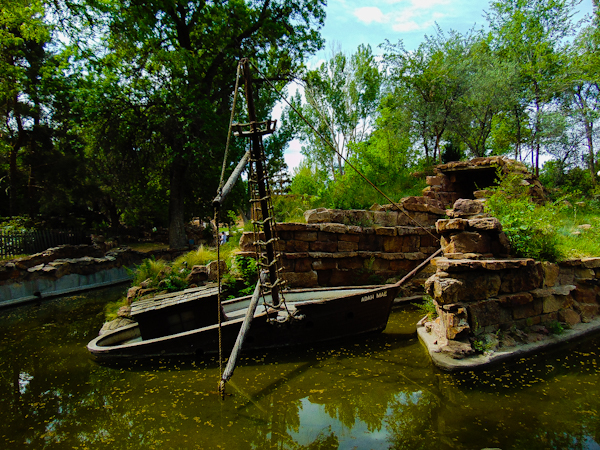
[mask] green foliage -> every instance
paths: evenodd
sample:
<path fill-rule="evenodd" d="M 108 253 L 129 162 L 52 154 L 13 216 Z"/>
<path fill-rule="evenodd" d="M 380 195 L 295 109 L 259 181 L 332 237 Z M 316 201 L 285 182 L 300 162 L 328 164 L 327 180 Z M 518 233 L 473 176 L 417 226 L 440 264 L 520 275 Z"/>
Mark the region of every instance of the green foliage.
<path fill-rule="evenodd" d="M 127 299 L 128 298 L 124 297 L 116 301 L 112 302 L 105 305 L 104 309 L 105 321 L 108 322 L 113 320 L 117 318 L 117 314 L 120 308 L 128 305 Z"/>
<path fill-rule="evenodd" d="M 419 310 L 421 314 L 427 317 L 427 320 L 430 321 L 435 320 L 438 316 L 436 306 L 433 298 L 429 295 L 425 295 L 422 302 L 414 304 Z"/>
<path fill-rule="evenodd" d="M 133 277 L 132 285 L 135 286 L 139 285 L 144 281 L 150 279 L 150 286 L 155 288 L 162 279 L 167 271 L 168 264 L 163 260 L 156 260 L 152 257 L 142 261 L 141 265 L 136 265 L 132 271 Z"/>
<path fill-rule="evenodd" d="M 492 189 L 494 193 L 488 200 L 485 210 L 499 219 L 511 244 L 513 255 L 521 257 L 529 257 L 539 260 L 556 261 L 561 257 L 559 246 L 559 239 L 556 227 L 556 219 L 562 207 L 561 202 L 549 203 L 543 206 L 535 203 L 531 200 L 527 186 L 522 184 L 522 176 L 518 174 L 510 174 L 502 179 L 500 185 Z"/>
<path fill-rule="evenodd" d="M 305 223 L 304 212 L 308 210 L 317 208 L 322 206 L 321 199 L 315 196 L 307 194 L 289 194 L 285 195 L 281 195 L 273 196 L 273 206 L 275 214 L 275 220 L 278 222 L 290 222 Z"/>
<path fill-rule="evenodd" d="M 485 334 L 472 340 L 472 345 L 473 349 L 480 353 L 484 353 L 492 351 L 497 347 L 498 343 L 497 334 Z"/>
<path fill-rule="evenodd" d="M 545 324 L 545 326 L 551 334 L 558 335 L 562 334 L 565 332 L 565 328 L 562 323 L 559 322 L 555 320 L 549 322 Z"/>

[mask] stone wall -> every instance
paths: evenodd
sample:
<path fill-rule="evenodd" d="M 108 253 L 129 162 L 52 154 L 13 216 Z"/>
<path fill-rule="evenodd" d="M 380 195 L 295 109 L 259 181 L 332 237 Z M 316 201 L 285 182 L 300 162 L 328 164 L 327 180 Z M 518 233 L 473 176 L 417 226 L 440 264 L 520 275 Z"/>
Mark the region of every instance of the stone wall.
<path fill-rule="evenodd" d="M 485 333 L 494 333 L 501 329 L 526 328 L 558 321 L 571 326 L 581 322 L 588 322 L 598 315 L 600 300 L 600 258 L 588 258 L 566 261 L 556 264 L 525 259 L 501 259 L 497 260 L 451 259 L 442 257 L 433 260 L 438 271 L 426 281 L 426 290 L 434 299 L 439 318 L 430 326 L 438 337 L 440 346 L 454 347 L 452 341 L 457 341 L 463 344 L 462 354 L 476 337 Z"/>
<path fill-rule="evenodd" d="M 544 197 L 543 188 L 538 179 L 528 171 L 526 166 L 522 163 L 502 156 L 475 158 L 468 161 L 451 162 L 434 167 L 435 175 L 427 177 L 428 187 L 424 189 L 423 196 L 439 202 L 443 205 L 450 207 L 459 199 L 481 199 L 487 197 L 489 193 L 486 188 L 497 184 L 497 173 L 507 174 L 511 172 L 524 174 L 524 183 L 529 184 L 531 196 L 541 201 Z"/>
<path fill-rule="evenodd" d="M 132 279 L 125 268 L 137 264 L 151 255 L 125 248 L 113 249 L 105 254 L 99 246 L 81 245 L 77 246 L 69 245 L 63 245 L 29 256 L 0 262 L 0 307 L 84 290 L 128 281 Z M 182 252 L 163 251 L 155 253 L 156 258 L 171 259 Z"/>
<path fill-rule="evenodd" d="M 391 279 L 398 279 L 439 249 L 438 237 L 433 224 L 445 213 L 438 204 L 419 197 L 410 197 L 400 202 L 404 212 L 393 211 L 391 205 L 373 207 L 371 211 L 359 210 L 344 211 L 321 209 L 308 211 L 304 214 L 308 223 L 281 223 L 276 226 L 279 239 L 276 248 L 281 254 L 284 277 L 290 287 L 304 287 L 379 284 Z M 242 256 L 255 257 L 252 233 L 245 233 L 240 242 Z M 422 283 L 431 272 L 413 281 L 412 288 L 422 292 Z M 407 225 L 415 219 L 425 228 Z"/>

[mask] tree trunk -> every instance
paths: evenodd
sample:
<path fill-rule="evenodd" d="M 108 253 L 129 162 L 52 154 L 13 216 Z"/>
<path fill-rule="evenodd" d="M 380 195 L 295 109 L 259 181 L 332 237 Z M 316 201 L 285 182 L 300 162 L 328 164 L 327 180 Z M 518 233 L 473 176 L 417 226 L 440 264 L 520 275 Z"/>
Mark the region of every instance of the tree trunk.
<path fill-rule="evenodd" d="M 170 182 L 169 215 L 169 247 L 175 249 L 187 247 L 188 242 L 185 230 L 184 197 L 184 180 L 187 169 L 187 164 L 182 156 L 179 153 L 174 159 L 171 167 Z"/>
<path fill-rule="evenodd" d="M 588 145 L 589 159 L 588 163 L 592 182 L 595 186 L 596 182 L 595 161 L 594 157 L 593 136 L 593 124 L 586 119 L 584 119 L 584 123 L 586 132 L 586 137 Z"/>

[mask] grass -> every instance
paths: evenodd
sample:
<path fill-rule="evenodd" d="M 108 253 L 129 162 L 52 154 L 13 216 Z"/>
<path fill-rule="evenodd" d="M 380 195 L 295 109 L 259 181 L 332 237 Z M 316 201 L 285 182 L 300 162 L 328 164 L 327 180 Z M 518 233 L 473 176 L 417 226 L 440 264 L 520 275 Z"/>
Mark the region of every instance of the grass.
<path fill-rule="evenodd" d="M 557 217 L 557 229 L 559 240 L 558 246 L 560 254 L 567 259 L 586 257 L 595 257 L 600 256 L 600 211 L 595 211 L 592 209 L 581 211 L 573 208 L 568 215 L 564 212 Z M 592 228 L 578 228 L 582 225 L 590 225 Z"/>

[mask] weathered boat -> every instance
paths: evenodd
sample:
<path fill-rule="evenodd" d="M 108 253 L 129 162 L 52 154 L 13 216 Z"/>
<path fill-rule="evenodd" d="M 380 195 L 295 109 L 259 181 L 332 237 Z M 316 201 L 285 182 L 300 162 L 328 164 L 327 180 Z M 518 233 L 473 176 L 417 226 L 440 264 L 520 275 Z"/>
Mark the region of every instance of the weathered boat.
<path fill-rule="evenodd" d="M 380 332 L 385 329 L 394 299 L 398 290 L 398 285 L 304 289 L 289 290 L 284 293 L 285 301 L 279 307 L 259 306 L 254 314 L 251 327 L 244 341 L 244 350 L 263 349 L 309 344 L 372 332 Z M 146 305 L 139 305 L 131 312 L 138 322 L 99 336 L 88 344 L 89 351 L 98 361 L 111 361 L 165 356 L 206 355 L 219 353 L 219 325 L 216 320 L 218 305 L 217 295 L 214 290 L 190 291 L 170 298 L 148 301 Z M 252 295 L 222 302 L 221 344 L 223 352 L 230 352 L 233 348 L 251 301 Z M 207 320 L 204 312 L 212 311 L 213 322 L 196 328 L 198 321 Z M 268 295 L 264 300 L 271 304 L 271 299 Z M 149 307 L 150 303 L 154 303 L 154 308 Z"/>
<path fill-rule="evenodd" d="M 275 244 L 278 240 L 268 186 L 262 136 L 273 133 L 276 123 L 270 120 L 259 122 L 256 116 L 252 94 L 252 81 L 248 60 L 242 60 L 239 67 L 244 73 L 249 123 L 244 125 L 230 125 L 237 136 L 250 138 L 252 144 L 225 184 L 222 179 L 218 193 L 213 202 L 217 218 L 220 207 L 248 162 L 251 168 L 249 180 L 253 193 L 252 223 L 255 227 L 255 242 L 259 272 L 259 281 L 252 296 L 221 302 L 218 289 L 206 287 L 132 305 L 132 315 L 138 322 L 98 337 L 88 344 L 89 351 L 99 360 L 134 359 L 157 356 L 220 354 L 231 352 L 218 389 L 223 393 L 225 382 L 231 377 L 241 350 L 265 349 L 315 343 L 373 332 L 382 332 L 386 327 L 394 299 L 403 281 L 419 268 L 397 283 L 382 286 L 345 287 L 285 290 L 285 277 L 281 277 L 281 263 L 276 255 Z"/>

